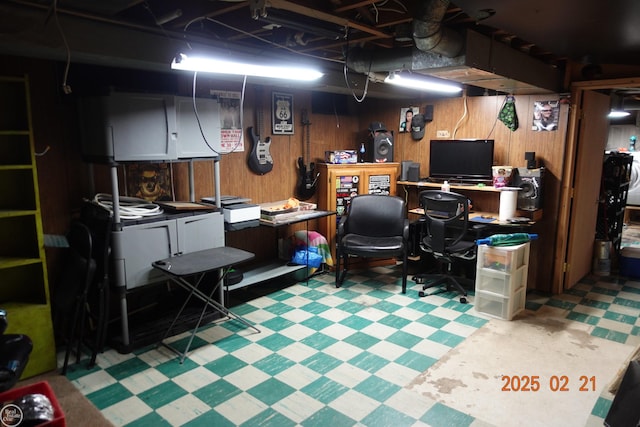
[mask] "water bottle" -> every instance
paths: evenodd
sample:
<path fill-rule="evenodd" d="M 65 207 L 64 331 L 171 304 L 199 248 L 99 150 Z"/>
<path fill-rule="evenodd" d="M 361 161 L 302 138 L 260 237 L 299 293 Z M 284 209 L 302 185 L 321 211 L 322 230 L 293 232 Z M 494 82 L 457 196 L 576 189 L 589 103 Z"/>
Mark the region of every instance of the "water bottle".
<path fill-rule="evenodd" d="M 449 182 L 445 180 L 443 184 L 442 183 L 441 191 L 446 192 L 450 192 L 450 186 Z"/>
<path fill-rule="evenodd" d="M 475 240 L 477 245 L 485 244 L 491 246 L 510 246 L 522 244 L 538 238 L 538 234 L 522 233 L 512 233 L 508 234 L 497 234 L 484 238 Z"/>
<path fill-rule="evenodd" d="M 359 153 L 360 157 L 359 162 L 364 163 L 365 161 L 365 156 L 366 152 L 365 143 L 361 143 L 360 150 L 359 148 Z"/>
<path fill-rule="evenodd" d="M 629 151 L 633 152 L 635 151 L 636 137 L 635 135 L 634 135 L 630 137 L 630 144 Z"/>

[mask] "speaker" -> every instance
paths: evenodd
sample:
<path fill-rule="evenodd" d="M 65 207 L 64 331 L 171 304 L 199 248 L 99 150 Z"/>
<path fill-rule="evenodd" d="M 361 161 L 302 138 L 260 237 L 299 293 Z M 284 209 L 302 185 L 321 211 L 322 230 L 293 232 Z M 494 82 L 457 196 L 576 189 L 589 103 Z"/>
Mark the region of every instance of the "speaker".
<path fill-rule="evenodd" d="M 406 181 L 415 182 L 419 181 L 420 173 L 420 164 L 412 161 L 401 161 L 401 175 L 399 178 L 400 181 Z"/>
<path fill-rule="evenodd" d="M 402 161 L 401 164 L 401 175 L 399 179 L 401 181 L 407 181 L 408 179 L 409 168 L 413 162 L 411 161 Z"/>
<path fill-rule="evenodd" d="M 414 182 L 418 182 L 420 179 L 420 164 L 418 163 L 412 163 L 409 168 L 407 176 L 407 181 Z"/>
<path fill-rule="evenodd" d="M 530 169 L 535 169 L 537 165 L 536 166 L 535 152 L 525 152 L 525 159 L 527 162 L 527 168 Z"/>
<path fill-rule="evenodd" d="M 370 146 L 367 150 L 367 161 L 376 163 L 393 162 L 393 134 L 386 132 L 375 132 L 375 135 L 370 140 Z"/>
<path fill-rule="evenodd" d="M 433 121 L 434 106 L 432 105 L 426 105 L 425 108 L 424 116 L 425 122 L 429 123 L 429 122 Z"/>
<path fill-rule="evenodd" d="M 542 208 L 543 194 L 543 184 L 544 168 L 531 169 L 524 167 L 519 167 L 515 169 L 515 173 L 513 179 L 513 186 L 522 188 L 518 193 L 517 208 L 521 210 L 534 210 Z"/>

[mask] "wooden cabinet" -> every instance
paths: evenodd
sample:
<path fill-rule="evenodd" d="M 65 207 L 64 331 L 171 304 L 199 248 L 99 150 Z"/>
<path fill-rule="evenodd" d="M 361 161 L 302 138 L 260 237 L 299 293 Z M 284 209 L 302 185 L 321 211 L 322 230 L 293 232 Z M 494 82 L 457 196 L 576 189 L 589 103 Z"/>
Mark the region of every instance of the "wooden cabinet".
<path fill-rule="evenodd" d="M 335 256 L 335 244 L 336 226 L 345 212 L 352 197 L 362 194 L 396 195 L 396 182 L 399 175 L 400 163 L 369 163 L 347 164 L 323 164 L 316 165 L 320 174 L 318 184 L 318 208 L 323 210 L 336 211 L 338 216 L 323 218 L 318 221 L 318 231 L 326 237 L 332 250 L 332 256 Z"/>
<path fill-rule="evenodd" d="M 22 376 L 28 377 L 56 368 L 55 347 L 51 314 L 38 185 L 30 111 L 29 78 L 0 77 L 0 242 L 0 276 L 0 305 L 7 313 L 9 326 L 6 332 L 24 334 L 30 337 L 34 345 L 29 361 Z"/>

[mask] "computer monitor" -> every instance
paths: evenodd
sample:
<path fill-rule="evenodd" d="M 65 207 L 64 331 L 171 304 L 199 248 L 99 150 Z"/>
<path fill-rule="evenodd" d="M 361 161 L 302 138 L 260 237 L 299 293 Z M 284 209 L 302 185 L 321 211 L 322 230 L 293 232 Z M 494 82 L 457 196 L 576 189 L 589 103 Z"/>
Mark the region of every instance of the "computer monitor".
<path fill-rule="evenodd" d="M 494 140 L 484 139 L 457 139 L 455 140 L 430 140 L 430 146 L 429 177 L 435 180 L 447 180 L 453 182 L 468 183 L 492 182 L 492 171 L 494 147 Z"/>

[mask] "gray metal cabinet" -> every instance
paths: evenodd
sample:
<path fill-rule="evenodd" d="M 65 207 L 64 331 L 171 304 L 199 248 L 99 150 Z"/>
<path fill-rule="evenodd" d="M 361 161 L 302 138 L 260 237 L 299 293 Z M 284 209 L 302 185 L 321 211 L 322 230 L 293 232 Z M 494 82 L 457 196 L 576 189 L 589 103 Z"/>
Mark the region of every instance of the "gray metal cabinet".
<path fill-rule="evenodd" d="M 82 119 L 82 154 L 89 161 L 149 161 L 153 160 L 160 161 L 177 159 L 176 130 L 176 121 L 174 97 L 169 95 L 138 94 L 134 93 L 114 93 L 108 96 L 81 98 L 80 103 L 80 112 Z"/>
<path fill-rule="evenodd" d="M 220 149 L 220 120 L 218 100 L 208 98 L 196 98 L 196 109 L 192 98 L 157 94 L 115 92 L 106 96 L 81 98 L 79 106 L 81 118 L 82 146 L 82 154 L 85 159 L 92 162 L 161 161 L 209 157 L 216 157 Z"/>
<path fill-rule="evenodd" d="M 187 97 L 175 97 L 175 103 L 177 130 L 176 138 L 177 144 L 177 152 L 178 158 L 194 158 L 211 157 L 219 155 L 221 148 L 220 140 L 221 136 L 220 109 L 218 102 L 214 99 L 204 98 L 196 98 L 196 104 L 194 109 L 193 98 Z"/>
<path fill-rule="evenodd" d="M 187 253 L 211 248 L 224 246 L 224 229 L 223 216 L 219 211 L 200 215 L 195 215 L 140 224 L 124 226 L 121 231 L 114 232 L 113 236 L 114 248 L 114 264 L 121 274 L 116 276 L 123 278 L 124 282 L 115 284 L 129 290 L 142 286 L 167 280 L 164 276 L 151 266 L 152 262 L 182 253 Z"/>

